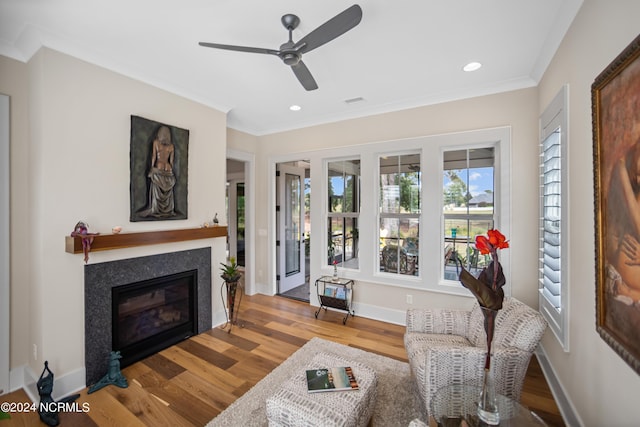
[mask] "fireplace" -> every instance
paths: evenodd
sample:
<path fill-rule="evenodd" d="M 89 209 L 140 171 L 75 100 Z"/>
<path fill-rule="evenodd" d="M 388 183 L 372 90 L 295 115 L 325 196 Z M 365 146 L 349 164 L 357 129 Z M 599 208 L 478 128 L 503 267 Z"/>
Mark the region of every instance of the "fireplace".
<path fill-rule="evenodd" d="M 115 294 L 121 291 L 131 291 L 128 297 L 124 295 L 130 302 L 122 307 L 123 312 L 135 305 L 140 305 L 148 286 L 162 286 L 164 294 L 180 295 L 184 296 L 186 291 L 166 287 L 163 283 L 168 278 L 177 278 L 179 282 L 189 282 L 193 280 L 193 288 L 187 292 L 190 296 L 192 307 L 185 309 L 182 302 L 171 308 L 165 309 L 160 317 L 170 322 L 160 327 L 160 334 L 176 333 L 171 339 L 181 340 L 187 336 L 204 332 L 212 328 L 212 298 L 211 247 L 197 249 L 84 265 L 85 303 L 85 356 L 86 386 L 92 385 L 103 377 L 108 371 L 109 352 L 119 349 L 116 336 L 129 320 L 124 321 L 123 325 L 113 325 L 114 304 Z M 148 354 L 135 356 L 139 358 L 145 357 L 161 349 L 155 343 L 149 344 L 148 337 L 138 336 L 138 347 L 150 347 Z M 131 345 L 130 336 L 125 333 L 125 345 L 120 349 L 123 357 L 132 351 L 125 346 Z M 133 359 L 127 360 L 121 359 L 121 367 L 126 363 L 133 363 Z M 195 271 L 193 279 L 183 277 L 191 275 Z M 188 314 L 192 320 L 184 322 Z M 150 298 L 159 301 L 157 295 Z"/>
<path fill-rule="evenodd" d="M 197 270 L 192 270 L 112 288 L 112 350 L 121 352 L 121 366 L 124 367 L 187 338 L 196 333 L 195 322 L 197 318 L 196 294 Z"/>

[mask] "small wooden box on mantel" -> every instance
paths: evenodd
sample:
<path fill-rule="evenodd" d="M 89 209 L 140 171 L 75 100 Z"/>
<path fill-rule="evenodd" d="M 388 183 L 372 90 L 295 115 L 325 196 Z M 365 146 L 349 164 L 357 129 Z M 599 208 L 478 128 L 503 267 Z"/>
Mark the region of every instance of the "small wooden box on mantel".
<path fill-rule="evenodd" d="M 226 237 L 227 233 L 227 226 L 215 226 L 213 227 L 207 227 L 183 229 L 114 234 L 98 234 L 93 236 L 93 241 L 91 244 L 91 252 L 97 251 L 110 250 L 141 246 L 148 245 L 179 242 L 184 241 L 222 237 Z M 78 237 L 66 236 L 65 249 L 66 253 L 76 254 L 83 253 L 82 238 Z"/>

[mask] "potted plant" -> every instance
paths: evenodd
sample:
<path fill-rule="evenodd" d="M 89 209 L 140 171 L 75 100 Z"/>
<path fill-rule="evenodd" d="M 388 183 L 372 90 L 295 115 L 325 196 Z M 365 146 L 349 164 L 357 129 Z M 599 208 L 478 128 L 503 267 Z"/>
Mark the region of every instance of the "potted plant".
<path fill-rule="evenodd" d="M 236 304 L 236 294 L 241 274 L 235 257 L 230 257 L 228 263 L 220 263 L 222 267 L 219 269 L 223 272 L 220 276 L 224 281 L 223 286 L 226 286 L 227 290 L 227 321 L 223 327 L 224 329 L 228 323 L 230 327 L 228 332 L 230 333 L 232 324 L 235 323 L 237 316 L 237 311 L 235 310 Z"/>
<path fill-rule="evenodd" d="M 235 257 L 230 257 L 228 263 L 220 263 L 222 267 L 220 269 L 222 272 L 221 277 L 228 283 L 233 283 L 238 282 L 241 276 L 237 262 Z"/>

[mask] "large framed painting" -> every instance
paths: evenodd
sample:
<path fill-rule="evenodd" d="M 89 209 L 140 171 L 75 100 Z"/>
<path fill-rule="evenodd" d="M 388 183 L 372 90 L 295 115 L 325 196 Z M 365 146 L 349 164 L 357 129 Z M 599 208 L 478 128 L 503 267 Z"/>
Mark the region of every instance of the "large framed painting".
<path fill-rule="evenodd" d="M 596 327 L 599 335 L 640 375 L 640 35 L 594 80 L 591 88 L 593 123 L 594 184 L 596 251 Z"/>
<path fill-rule="evenodd" d="M 131 222 L 144 221 L 178 220 L 187 218 L 188 142 L 190 131 L 173 126 L 136 116 L 131 116 L 130 161 L 130 218 Z"/>

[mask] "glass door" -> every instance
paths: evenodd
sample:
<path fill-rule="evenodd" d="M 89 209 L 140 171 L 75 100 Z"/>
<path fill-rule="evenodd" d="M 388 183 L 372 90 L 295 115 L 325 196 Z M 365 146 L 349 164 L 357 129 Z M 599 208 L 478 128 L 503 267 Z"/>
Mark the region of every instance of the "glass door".
<path fill-rule="evenodd" d="M 280 164 L 278 168 L 278 248 L 278 275 L 279 281 L 278 292 L 283 293 L 305 283 L 305 257 L 304 232 L 304 169 Z"/>

